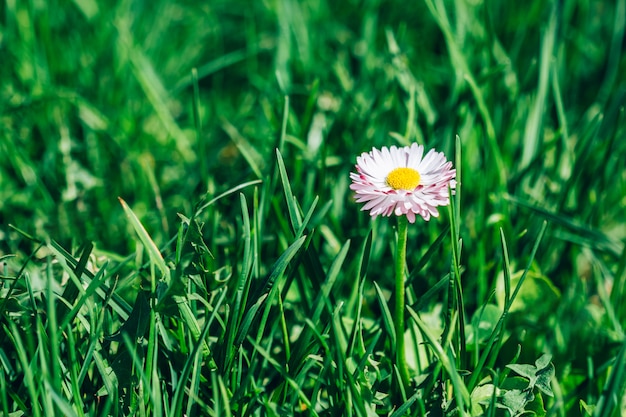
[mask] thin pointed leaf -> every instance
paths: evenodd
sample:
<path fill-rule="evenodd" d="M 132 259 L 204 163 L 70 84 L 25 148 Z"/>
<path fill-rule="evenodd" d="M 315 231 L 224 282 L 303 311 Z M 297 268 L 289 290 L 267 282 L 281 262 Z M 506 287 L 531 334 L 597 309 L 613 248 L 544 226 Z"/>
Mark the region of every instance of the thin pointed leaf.
<path fill-rule="evenodd" d="M 170 278 L 170 271 L 165 262 L 158 248 L 150 236 L 134 213 L 122 198 L 118 198 L 127 217 L 131 225 L 137 234 L 141 242 L 146 249 L 151 260 L 161 271 L 167 284 L 169 284 Z"/>
<path fill-rule="evenodd" d="M 250 298 L 254 303 L 248 310 L 245 315 L 237 334 L 234 345 L 239 346 L 247 335 L 251 324 L 256 316 L 258 309 L 269 293 L 277 279 L 283 274 L 289 263 L 301 247 L 307 236 L 303 236 L 290 245 L 274 264 L 267 278 L 264 282 L 260 289 L 254 296 Z"/>

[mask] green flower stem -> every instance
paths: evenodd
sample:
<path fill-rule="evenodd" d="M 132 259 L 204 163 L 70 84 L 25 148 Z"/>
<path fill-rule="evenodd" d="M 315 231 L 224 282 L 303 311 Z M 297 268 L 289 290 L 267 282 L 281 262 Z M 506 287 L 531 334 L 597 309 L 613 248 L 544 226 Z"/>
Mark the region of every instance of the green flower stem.
<path fill-rule="evenodd" d="M 397 216 L 398 222 L 398 233 L 395 264 L 395 283 L 396 287 L 395 310 L 395 315 L 394 319 L 396 339 L 396 365 L 400 373 L 403 385 L 406 391 L 410 386 L 410 379 L 406 361 L 404 337 L 405 329 L 404 317 L 405 303 L 405 275 L 406 255 L 407 239 L 408 221 L 407 216 Z"/>

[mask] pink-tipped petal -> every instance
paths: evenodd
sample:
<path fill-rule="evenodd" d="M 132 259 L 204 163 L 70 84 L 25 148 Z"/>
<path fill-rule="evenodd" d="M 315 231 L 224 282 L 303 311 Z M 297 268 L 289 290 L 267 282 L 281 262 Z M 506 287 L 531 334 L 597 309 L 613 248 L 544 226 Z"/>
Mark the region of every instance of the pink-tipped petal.
<path fill-rule="evenodd" d="M 378 148 L 374 148 L 369 152 L 365 152 L 357 157 L 356 173 L 350 173 L 351 184 L 349 188 L 356 193 L 355 198 L 358 203 L 365 203 L 361 210 L 369 211 L 372 217 L 397 215 L 406 215 L 410 223 L 414 223 L 417 214 L 427 221 L 432 217 L 439 217 L 437 207 L 449 205 L 449 189 L 455 190 L 456 184 L 456 170 L 452 168 L 452 162 L 446 160 L 445 155 L 432 149 L 425 154 L 423 145 L 414 144 L 399 148 L 395 146 Z M 420 182 L 414 189 L 408 190 L 401 189 L 396 190 L 387 185 L 387 177 L 389 173 L 398 168 L 410 168 L 416 170 L 419 174 Z"/>

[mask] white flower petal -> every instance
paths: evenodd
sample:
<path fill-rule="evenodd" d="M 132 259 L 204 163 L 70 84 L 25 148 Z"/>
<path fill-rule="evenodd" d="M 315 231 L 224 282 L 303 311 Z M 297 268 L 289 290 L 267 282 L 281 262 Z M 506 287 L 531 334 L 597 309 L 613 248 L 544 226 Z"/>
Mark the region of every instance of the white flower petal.
<path fill-rule="evenodd" d="M 439 215 L 437 207 L 449 204 L 449 188 L 454 189 L 456 185 L 456 170 L 452 168 L 452 162 L 446 160 L 444 154 L 431 149 L 424 155 L 424 147 L 414 143 L 409 146 L 399 148 L 395 146 L 378 148 L 372 148 L 371 152 L 363 153 L 357 157 L 356 173 L 350 173 L 351 183 L 350 188 L 356 193 L 355 198 L 358 203 L 365 203 L 361 210 L 370 211 L 372 218 L 377 216 L 406 215 L 408 220 L 413 223 L 417 214 L 426 220 Z M 420 184 L 413 190 L 394 190 L 386 182 L 387 175 L 395 169 L 401 167 L 408 167 L 416 170 L 420 175 Z"/>

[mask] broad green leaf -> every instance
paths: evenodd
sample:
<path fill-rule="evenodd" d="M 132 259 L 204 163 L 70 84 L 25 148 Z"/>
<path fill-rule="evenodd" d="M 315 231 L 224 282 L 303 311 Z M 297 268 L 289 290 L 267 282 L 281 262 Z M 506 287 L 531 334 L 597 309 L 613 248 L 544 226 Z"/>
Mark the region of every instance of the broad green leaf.
<path fill-rule="evenodd" d="M 484 411 L 483 406 L 487 406 L 491 405 L 495 398 L 500 395 L 500 390 L 491 383 L 487 383 L 482 385 L 478 385 L 472 392 L 470 396 L 472 406 L 471 411 L 471 415 L 475 417 L 484 416 Z"/>
<path fill-rule="evenodd" d="M 509 364 L 505 366 L 511 369 L 521 376 L 529 380 L 531 387 L 534 383 L 536 378 L 536 373 L 537 369 L 534 365 L 520 364 Z"/>
<path fill-rule="evenodd" d="M 552 396 L 553 395 L 550 385 L 551 380 L 555 372 L 554 366 L 550 361 L 552 356 L 548 354 L 543 354 L 535 363 L 535 365 L 519 364 L 511 364 L 507 365 L 507 368 L 511 369 L 519 375 L 529 380 L 528 389 L 532 390 L 536 387 L 547 395 Z"/>
<path fill-rule="evenodd" d="M 527 404 L 534 400 L 535 396 L 532 390 L 511 389 L 504 392 L 501 398 L 501 405 L 509 411 L 511 416 L 514 417 L 519 415 L 524 411 Z"/>
<path fill-rule="evenodd" d="M 485 343 L 495 328 L 503 311 L 500 308 L 493 304 L 486 304 L 476 311 L 471 321 L 471 326 L 466 326 L 468 349 L 472 349 L 475 344 Z"/>
<path fill-rule="evenodd" d="M 561 293 L 546 276 L 534 271 L 530 271 L 526 274 L 526 278 L 511 306 L 510 312 L 520 311 L 537 316 L 545 315 L 552 312 L 556 304 L 560 299 Z M 504 287 L 504 281 L 501 274 L 496 285 L 496 297 L 499 307 L 503 308 L 506 302 L 506 297 Z M 523 275 L 523 271 L 516 271 L 511 278 L 511 287 L 515 287 L 519 284 L 520 280 Z"/>

